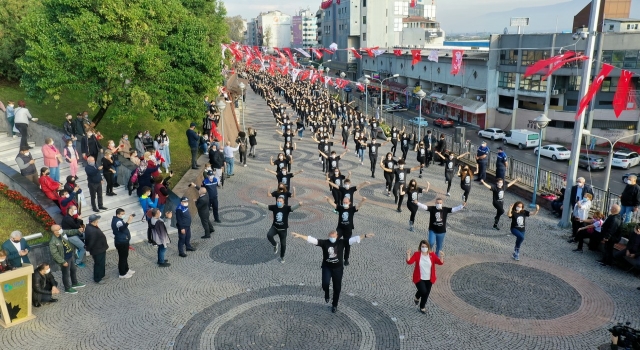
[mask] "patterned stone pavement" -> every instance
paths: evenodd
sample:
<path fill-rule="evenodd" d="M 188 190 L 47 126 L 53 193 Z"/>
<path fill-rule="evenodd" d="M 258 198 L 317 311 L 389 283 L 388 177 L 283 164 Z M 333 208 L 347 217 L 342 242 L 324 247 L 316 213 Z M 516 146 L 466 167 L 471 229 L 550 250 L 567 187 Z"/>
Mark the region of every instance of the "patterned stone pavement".
<path fill-rule="evenodd" d="M 90 282 L 91 267 L 81 270 L 79 279 L 88 284 L 75 295 L 60 295 L 59 302 L 35 310 L 36 320 L 0 332 L 2 349 L 423 349 L 593 349 L 609 340 L 608 328 L 614 323 L 628 320 L 636 323 L 640 308 L 639 280 L 626 272 L 597 266 L 595 253 L 574 254 L 562 238 L 566 233 L 556 228 L 557 221 L 544 212 L 527 221 L 527 235 L 522 247 L 520 263 L 510 259 L 515 239 L 509 234 L 506 216 L 499 232 L 491 229 L 493 213 L 489 191 L 474 183 L 468 208 L 449 217 L 450 225 L 445 242 L 446 262 L 438 268 L 438 278 L 423 316 L 411 301 L 416 288 L 411 282 L 412 268 L 404 263 L 405 251 L 427 236 L 427 214 L 418 213 L 415 232 L 408 231 L 409 212 L 404 205 L 402 214 L 395 212 L 392 198 L 386 197 L 381 176 L 371 179 L 368 164 L 360 166 L 352 152 L 341 162 L 343 170 L 351 170 L 353 183 L 372 181 L 360 191 L 371 200 L 355 216 L 355 233 L 376 232 L 376 237 L 353 247 L 351 265 L 345 268 L 342 294 L 338 314 L 332 314 L 323 299 L 320 283 L 321 249 L 288 236 L 286 262 L 282 265 L 265 238 L 271 219 L 270 213 L 248 203 L 251 199 L 271 203 L 265 192 L 275 189 L 276 179 L 264 171 L 270 155 L 275 155 L 280 138 L 275 136 L 273 120 L 259 97 L 248 91 L 245 119 L 258 130 L 257 158 L 249 158 L 247 167 L 236 166 L 236 173 L 220 191 L 222 224 L 218 224 L 212 240 L 201 240 L 201 227 L 194 221 L 194 251 L 186 258 L 177 257 L 176 236 L 167 256 L 173 266 L 164 270 L 155 266 L 156 250 L 142 242 L 130 256 L 130 266 L 138 272 L 131 279 L 118 280 L 116 252 L 107 254 L 108 283 L 100 286 Z M 336 216 L 322 197 L 328 194 L 315 146 L 308 137 L 297 143 L 295 170 L 305 170 L 292 179 L 299 195 L 291 202 L 304 201 L 304 205 L 290 216 L 290 230 L 323 238 L 336 225 Z M 427 203 L 444 194 L 443 168 L 435 166 L 426 170 L 426 176 L 419 183 L 431 182 L 431 191 L 420 198 Z M 456 183 L 444 205 L 460 205 L 461 191 Z M 506 193 L 507 203 L 520 199 Z"/>

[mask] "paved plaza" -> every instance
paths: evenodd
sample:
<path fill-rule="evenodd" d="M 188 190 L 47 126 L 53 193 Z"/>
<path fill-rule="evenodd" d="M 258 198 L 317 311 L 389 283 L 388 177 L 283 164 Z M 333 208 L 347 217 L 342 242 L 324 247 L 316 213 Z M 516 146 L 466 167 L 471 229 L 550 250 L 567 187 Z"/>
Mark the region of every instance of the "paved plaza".
<path fill-rule="evenodd" d="M 265 238 L 271 223 L 271 213 L 249 203 L 252 199 L 271 204 L 274 200 L 265 196 L 277 186 L 275 176 L 266 172 L 270 156 L 276 156 L 281 139 L 264 101 L 248 90 L 245 117 L 248 125 L 258 129 L 257 158 L 249 158 L 247 168 L 236 163 L 236 175 L 226 181 L 220 192 L 222 224 L 218 224 L 212 240 L 200 240 L 202 229 L 197 218 L 194 222 L 194 251 L 186 258 L 178 257 L 175 233 L 167 255 L 172 267 L 156 267 L 156 249 L 140 242 L 130 256 L 129 265 L 138 272 L 130 279 L 117 279 L 117 253 L 111 250 L 107 256 L 108 281 L 104 286 L 91 282 L 91 258 L 78 278 L 88 286 L 75 295 L 61 295 L 57 303 L 34 309 L 36 320 L 0 331 L 1 349 L 290 349 L 594 349 L 610 340 L 607 329 L 617 322 L 631 321 L 637 328 L 640 311 L 640 280 L 623 271 L 599 266 L 594 252 L 572 253 L 574 246 L 561 239 L 569 232 L 557 229 L 557 220 L 545 211 L 527 221 L 527 231 L 518 262 L 511 259 L 515 237 L 508 233 L 509 219 L 503 216 L 500 232 L 492 229 L 494 212 L 490 191 L 474 182 L 467 209 L 449 216 L 449 227 L 444 246 L 445 264 L 437 268 L 437 278 L 424 316 L 412 302 L 415 287 L 411 280 L 413 267 L 405 264 L 406 249 L 417 250 L 419 241 L 427 237 L 428 216 L 424 211 L 417 214 L 415 233 L 408 230 L 409 211 L 403 203 L 403 213 L 396 213 L 392 197 L 386 197 L 381 168 L 372 179 L 367 156 L 363 167 L 350 151 L 340 163 L 342 172 L 352 171 L 352 183 L 372 182 L 356 193 L 356 205 L 362 195 L 369 199 L 355 216 L 355 234 L 374 232 L 376 236 L 352 247 L 350 265 L 345 268 L 341 300 L 336 315 L 324 301 L 320 285 L 322 249 L 288 235 L 286 261 L 282 265 Z M 290 230 L 323 239 L 337 225 L 337 216 L 323 198 L 329 194 L 318 159 L 316 144 L 307 136 L 297 143 L 292 171 L 305 170 L 291 180 L 298 196 L 290 203 L 305 202 L 290 218 Z M 428 179 L 432 189 L 419 200 L 430 205 L 436 197 L 444 197 L 446 207 L 460 205 L 462 192 L 457 181 L 452 187 L 451 196 L 446 198 L 443 167 L 431 166 L 417 183 L 425 187 Z M 408 166 L 416 166 L 415 153 L 409 152 Z M 522 200 L 507 192 L 506 203 Z M 101 227 L 106 230 L 111 219 L 103 216 Z M 184 135 L 175 135 L 172 142 L 186 142 Z M 195 178 L 195 171 L 190 171 L 184 181 Z M 341 150 L 339 138 L 334 149 Z"/>

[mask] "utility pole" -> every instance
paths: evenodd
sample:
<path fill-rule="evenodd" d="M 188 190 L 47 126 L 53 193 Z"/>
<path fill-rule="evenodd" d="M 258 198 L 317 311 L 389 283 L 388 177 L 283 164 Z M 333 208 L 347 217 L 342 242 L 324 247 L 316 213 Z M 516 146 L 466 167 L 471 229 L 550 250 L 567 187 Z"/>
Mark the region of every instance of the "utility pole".
<path fill-rule="evenodd" d="M 592 0 L 590 17 L 588 30 L 587 45 L 587 49 L 585 53 L 589 58 L 583 63 L 583 67 L 579 99 L 582 100 L 586 94 L 590 84 L 594 50 L 599 14 L 601 0 Z M 584 110 L 578 117 L 574 126 L 574 136 L 572 144 L 572 149 L 569 167 L 569 171 L 567 175 L 566 193 L 570 194 L 572 188 L 575 182 L 576 178 L 582 139 L 582 133 L 584 125 L 585 114 Z M 571 226 L 569 219 L 573 208 L 570 208 L 570 195 L 565 195 L 563 206 L 563 212 L 561 221 L 558 224 L 559 227 L 566 228 Z"/>

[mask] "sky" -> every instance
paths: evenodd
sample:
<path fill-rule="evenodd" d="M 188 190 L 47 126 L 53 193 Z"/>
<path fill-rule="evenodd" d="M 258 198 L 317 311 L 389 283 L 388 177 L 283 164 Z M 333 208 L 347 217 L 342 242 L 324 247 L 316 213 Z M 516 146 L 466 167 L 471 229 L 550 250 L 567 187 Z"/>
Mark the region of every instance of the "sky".
<path fill-rule="evenodd" d="M 482 32 L 487 31 L 495 33 L 502 33 L 504 28 L 508 26 L 510 17 L 522 17 L 531 16 L 530 27 L 526 28 L 525 32 L 545 32 L 554 31 L 557 23 L 558 31 L 570 30 L 574 15 L 590 2 L 590 0 L 538 0 L 534 2 L 530 0 L 436 0 L 437 11 L 437 20 L 441 22 L 441 27 L 448 33 Z M 267 1 L 247 0 L 229 0 L 224 2 L 229 16 L 241 15 L 245 19 L 256 17 L 261 11 L 278 10 L 287 14 L 293 15 L 301 9 L 309 9 L 314 12 L 319 8 L 321 0 L 271 0 Z M 640 18 L 640 0 L 632 0 L 631 18 Z M 368 0 L 371 4 L 377 0 Z M 539 8 L 530 8 L 534 6 Z"/>

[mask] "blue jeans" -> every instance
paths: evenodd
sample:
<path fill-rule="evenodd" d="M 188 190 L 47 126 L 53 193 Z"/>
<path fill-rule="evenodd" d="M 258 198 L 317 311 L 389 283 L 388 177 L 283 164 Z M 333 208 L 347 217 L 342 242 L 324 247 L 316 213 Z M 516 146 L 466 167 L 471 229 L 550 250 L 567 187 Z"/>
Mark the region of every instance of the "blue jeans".
<path fill-rule="evenodd" d="M 164 245 L 160 244 L 158 246 L 158 264 L 161 264 L 165 262 L 165 254 L 167 249 Z"/>
<path fill-rule="evenodd" d="M 428 240 L 432 250 L 434 246 L 435 243 L 436 247 L 435 253 L 439 256 L 439 254 L 443 246 L 444 240 L 446 233 L 435 233 L 434 231 L 430 230 L 429 231 L 429 235 Z"/>
<path fill-rule="evenodd" d="M 621 206 L 620 214 L 622 218 L 623 216 L 624 222 L 625 223 L 629 223 L 634 213 L 633 212 L 634 207 L 632 206 Z"/>
<path fill-rule="evenodd" d="M 77 255 L 80 256 L 75 259 L 75 263 L 76 265 L 82 263 L 84 259 L 86 251 L 84 242 L 81 240 L 79 236 L 69 236 L 67 240 L 77 248 Z"/>
<path fill-rule="evenodd" d="M 227 175 L 229 175 L 233 174 L 234 166 L 234 159 L 236 158 L 225 158 L 225 160 L 227 164 Z"/>
<path fill-rule="evenodd" d="M 361 147 L 358 151 L 358 156 L 361 162 L 365 161 L 364 160 L 364 149 L 362 148 Z"/>
<path fill-rule="evenodd" d="M 57 182 L 59 182 L 60 172 L 59 167 L 51 167 L 49 168 L 50 172 L 50 177 Z"/>
<path fill-rule="evenodd" d="M 304 129 L 299 129 L 298 132 L 298 137 L 300 138 L 304 137 L 303 136 Z"/>
<path fill-rule="evenodd" d="M 511 228 L 511 232 L 516 238 L 515 249 L 518 251 L 525 237 L 525 233 L 515 228 Z"/>

